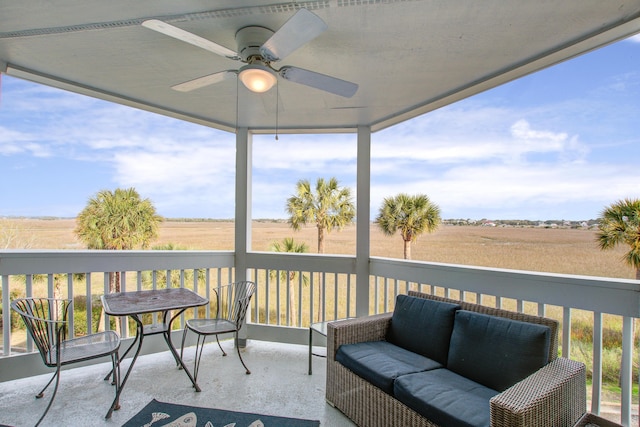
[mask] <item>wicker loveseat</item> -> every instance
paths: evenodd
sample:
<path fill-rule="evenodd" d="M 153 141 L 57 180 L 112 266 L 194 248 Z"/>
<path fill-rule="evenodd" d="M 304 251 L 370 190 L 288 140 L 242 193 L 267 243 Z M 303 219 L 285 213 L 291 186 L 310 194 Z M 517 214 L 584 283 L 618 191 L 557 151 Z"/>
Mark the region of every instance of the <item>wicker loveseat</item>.
<path fill-rule="evenodd" d="M 327 339 L 327 369 L 326 400 L 360 426 L 399 427 L 488 427 L 572 427 L 586 411 L 586 388 L 585 367 L 582 363 L 558 357 L 558 324 L 555 320 L 467 303 L 415 292 L 397 297 L 395 312 L 329 323 Z"/>

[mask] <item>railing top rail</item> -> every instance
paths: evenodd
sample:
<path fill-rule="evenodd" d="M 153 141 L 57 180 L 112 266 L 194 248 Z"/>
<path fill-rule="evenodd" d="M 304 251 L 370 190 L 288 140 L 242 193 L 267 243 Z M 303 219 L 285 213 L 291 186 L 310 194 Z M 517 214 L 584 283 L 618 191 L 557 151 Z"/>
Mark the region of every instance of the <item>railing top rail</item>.
<path fill-rule="evenodd" d="M 345 255 L 305 254 L 293 253 L 258 252 L 248 252 L 247 259 L 248 266 L 252 268 L 276 270 L 309 271 L 322 271 L 336 273 L 355 274 L 355 266 L 356 261 L 355 256 Z"/>
<path fill-rule="evenodd" d="M 233 267 L 235 262 L 235 253 L 230 251 L 201 251 L 139 250 L 124 251 L 107 250 L 2 250 L 0 254 L 0 275 L 41 274 L 79 272 L 132 271 L 174 269 L 187 269 L 215 267 Z"/>
<path fill-rule="evenodd" d="M 370 275 L 386 277 L 413 282 L 529 301 L 634 317 L 640 317 L 640 281 L 636 280 L 513 270 L 416 261 L 409 261 L 372 257 Z"/>

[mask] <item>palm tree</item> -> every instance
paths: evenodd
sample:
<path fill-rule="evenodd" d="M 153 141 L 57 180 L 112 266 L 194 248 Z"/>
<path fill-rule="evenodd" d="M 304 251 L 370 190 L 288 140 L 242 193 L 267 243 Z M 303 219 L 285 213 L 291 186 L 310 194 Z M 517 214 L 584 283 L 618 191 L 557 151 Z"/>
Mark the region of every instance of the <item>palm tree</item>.
<path fill-rule="evenodd" d="M 426 195 L 420 194 L 413 196 L 401 193 L 393 197 L 385 198 L 380 208 L 376 222 L 386 235 L 392 236 L 399 230 L 404 243 L 404 259 L 411 259 L 411 243 L 416 240 L 419 235 L 426 232 L 430 233 L 436 230 L 441 221 L 440 210 L 438 206 L 430 201 Z"/>
<path fill-rule="evenodd" d="M 621 243 L 627 244 L 630 248 L 623 258 L 626 263 L 636 270 L 636 279 L 640 281 L 640 199 L 624 199 L 617 202 L 604 209 L 599 220 L 599 231 L 596 237 L 601 250 L 605 250 L 610 249 Z"/>
<path fill-rule="evenodd" d="M 288 271 L 288 275 L 286 271 L 280 271 L 280 280 L 288 282 L 289 290 L 289 311 L 291 320 L 294 325 L 297 318 L 295 292 L 295 282 L 297 275 L 296 271 Z M 308 253 L 308 247 L 306 243 L 296 243 L 292 237 L 289 237 L 284 239 L 280 242 L 276 241 L 271 244 L 270 250 L 276 252 L 299 253 Z M 302 282 L 304 285 L 308 285 L 309 279 L 306 275 L 302 274 Z M 276 270 L 270 270 L 270 274 L 271 278 L 275 278 L 276 274 Z"/>
<path fill-rule="evenodd" d="M 76 227 L 74 232 L 79 239 L 86 244 L 89 249 L 128 250 L 138 247 L 147 249 L 151 241 L 157 237 L 159 224 L 162 220 L 161 216 L 157 215 L 155 208 L 149 199 L 142 199 L 134 188 L 127 189 L 117 189 L 113 192 L 106 190 L 99 191 L 95 197 L 90 198 L 86 206 L 80 213 L 76 219 Z M 110 273 L 110 292 L 119 292 L 119 274 L 115 274 L 115 281 Z"/>
<path fill-rule="evenodd" d="M 289 224 L 295 230 L 299 230 L 302 225 L 312 222 L 316 225 L 318 236 L 318 253 L 324 253 L 324 240 L 325 230 L 328 234 L 335 228 L 339 229 L 351 222 L 355 215 L 355 208 L 352 202 L 350 189 L 346 187 L 340 189 L 337 178 L 333 177 L 327 181 L 322 178 L 318 178 L 314 193 L 308 180 L 300 180 L 296 185 L 296 194 L 287 199 L 286 210 L 289 215 Z M 318 283 L 318 318 L 321 318 L 323 303 L 321 290 L 323 285 L 319 276 Z"/>
<path fill-rule="evenodd" d="M 350 189 L 346 187 L 340 188 L 337 178 L 333 177 L 328 181 L 318 178 L 314 193 L 308 180 L 299 180 L 296 186 L 296 194 L 287 199 L 286 210 L 289 215 L 289 224 L 295 230 L 299 230 L 301 226 L 310 222 L 316 224 L 318 235 L 318 253 L 324 253 L 324 234 L 330 232 L 335 228 L 339 229 L 350 223 L 355 215 L 355 208 L 352 202 Z"/>

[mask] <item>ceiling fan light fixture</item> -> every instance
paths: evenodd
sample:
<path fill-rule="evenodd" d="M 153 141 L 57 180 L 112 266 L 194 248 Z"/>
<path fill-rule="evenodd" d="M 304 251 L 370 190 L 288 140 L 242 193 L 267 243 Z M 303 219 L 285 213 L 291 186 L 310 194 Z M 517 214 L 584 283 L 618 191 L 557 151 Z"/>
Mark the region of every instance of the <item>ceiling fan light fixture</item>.
<path fill-rule="evenodd" d="M 275 72 L 266 66 L 258 63 L 254 63 L 243 66 L 239 71 L 239 78 L 248 90 L 258 93 L 262 93 L 271 89 L 277 82 L 277 78 Z"/>

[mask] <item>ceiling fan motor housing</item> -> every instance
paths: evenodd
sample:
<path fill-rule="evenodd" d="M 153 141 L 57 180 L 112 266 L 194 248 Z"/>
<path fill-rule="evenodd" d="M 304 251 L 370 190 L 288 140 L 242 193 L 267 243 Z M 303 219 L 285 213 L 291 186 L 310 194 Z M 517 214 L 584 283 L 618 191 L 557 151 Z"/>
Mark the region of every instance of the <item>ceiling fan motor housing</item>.
<path fill-rule="evenodd" d="M 243 62 L 250 62 L 254 58 L 263 59 L 259 49 L 274 33 L 273 31 L 267 28 L 258 26 L 249 26 L 238 30 L 235 36 L 238 48 L 237 51 Z"/>

